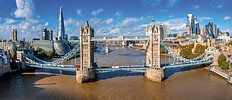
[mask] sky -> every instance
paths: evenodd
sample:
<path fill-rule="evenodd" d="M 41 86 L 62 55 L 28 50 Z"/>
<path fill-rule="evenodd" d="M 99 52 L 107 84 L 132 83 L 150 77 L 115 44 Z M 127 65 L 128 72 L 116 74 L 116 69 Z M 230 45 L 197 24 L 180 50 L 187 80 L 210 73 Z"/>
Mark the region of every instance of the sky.
<path fill-rule="evenodd" d="M 226 32 L 230 32 L 232 35 L 232 1 L 230 0 L 0 0 L 0 38 L 9 40 L 11 35 L 11 29 L 17 29 L 18 35 L 18 39 L 20 40 L 24 38 L 29 41 L 33 38 L 42 38 L 42 29 L 45 27 L 49 29 L 54 31 L 54 38 L 56 35 L 58 26 L 59 8 L 61 5 L 63 8 L 63 13 L 65 22 L 65 33 L 71 36 L 79 36 L 79 30 L 81 25 L 84 26 L 87 19 L 94 28 L 95 32 L 95 36 L 117 36 L 121 35 L 130 36 L 134 36 L 136 35 L 141 36 L 145 35 L 146 26 L 150 24 L 152 18 L 154 18 L 156 25 L 163 24 L 170 24 L 170 34 L 176 33 L 180 33 L 185 32 L 185 28 L 187 19 L 187 14 L 193 14 L 198 17 L 197 19 L 200 24 L 200 28 L 212 21 L 221 31 Z"/>

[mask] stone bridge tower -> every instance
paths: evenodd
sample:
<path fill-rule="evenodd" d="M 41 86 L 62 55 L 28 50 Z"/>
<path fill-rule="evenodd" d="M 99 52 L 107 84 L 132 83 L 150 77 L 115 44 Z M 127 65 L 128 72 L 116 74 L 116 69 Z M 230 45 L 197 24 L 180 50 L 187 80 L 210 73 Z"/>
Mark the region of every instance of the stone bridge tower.
<path fill-rule="evenodd" d="M 156 27 L 154 21 L 154 19 L 152 19 L 152 22 L 149 28 L 147 26 L 146 32 L 146 36 L 150 36 L 150 39 L 147 44 L 149 45 L 147 45 L 146 60 L 146 66 L 150 67 L 146 70 L 146 74 L 145 75 L 149 80 L 156 81 L 160 82 L 165 76 L 164 73 L 164 69 L 166 68 L 161 68 L 161 62 L 160 55 L 161 57 L 160 50 L 161 49 L 160 46 L 161 41 L 160 36 L 160 26 Z"/>
<path fill-rule="evenodd" d="M 146 36 L 150 36 L 150 41 L 148 41 L 148 48 L 146 54 L 146 66 L 149 66 L 151 68 L 161 68 L 160 59 L 160 29 L 159 25 L 158 27 L 155 26 L 154 19 L 152 19 L 152 22 L 149 28 L 147 26 L 146 32 Z"/>
<path fill-rule="evenodd" d="M 91 27 L 90 26 L 88 20 L 87 20 L 85 25 L 82 29 L 82 25 L 80 28 L 80 69 L 77 69 L 76 74 L 76 79 L 78 83 L 82 83 L 84 82 L 96 80 L 95 79 L 97 75 L 96 74 L 95 68 L 96 66 L 94 63 L 94 41 L 91 41 L 91 37 L 94 37 L 94 29 Z"/>
<path fill-rule="evenodd" d="M 83 29 L 81 25 L 80 30 L 80 59 L 81 57 L 80 62 L 80 70 L 88 70 L 95 67 L 94 64 L 94 41 L 91 41 L 91 37 L 94 37 L 94 31 L 89 25 L 88 20 L 87 20 L 84 28 Z"/>

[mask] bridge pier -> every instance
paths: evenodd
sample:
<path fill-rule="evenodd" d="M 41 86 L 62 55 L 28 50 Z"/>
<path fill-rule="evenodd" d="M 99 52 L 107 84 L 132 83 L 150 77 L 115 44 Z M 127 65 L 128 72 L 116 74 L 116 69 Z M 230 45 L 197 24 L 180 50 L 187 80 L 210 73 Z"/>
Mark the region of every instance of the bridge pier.
<path fill-rule="evenodd" d="M 152 22 L 150 27 L 149 28 L 147 27 L 146 31 L 146 35 L 149 36 L 150 36 L 150 40 L 148 41 L 148 45 L 146 46 L 148 46 L 146 54 L 146 66 L 150 67 L 146 69 L 145 77 L 149 80 L 159 82 L 161 82 L 165 76 L 165 68 L 161 68 L 161 64 L 160 55 L 161 57 L 160 50 L 161 41 L 160 38 L 160 26 L 156 27 L 154 21 L 154 19 L 152 19 Z"/>
<path fill-rule="evenodd" d="M 164 79 L 165 75 L 165 68 L 163 67 L 164 68 L 157 69 L 153 69 L 147 68 L 146 70 L 145 77 L 149 80 L 153 81 L 160 82 Z"/>
<path fill-rule="evenodd" d="M 94 62 L 94 50 L 95 46 L 94 45 L 94 41 L 91 41 L 91 38 L 94 37 L 94 29 L 89 25 L 88 20 L 87 20 L 84 28 L 80 27 L 80 68 L 76 70 L 76 81 L 79 83 L 83 83 L 91 81 L 94 81 L 97 77 L 96 70 L 95 72 L 96 64 Z"/>
<path fill-rule="evenodd" d="M 76 70 L 76 79 L 77 83 L 81 83 L 80 84 L 87 82 L 95 81 L 97 79 L 97 75 L 95 70 L 90 70 L 86 71 L 82 70 Z"/>

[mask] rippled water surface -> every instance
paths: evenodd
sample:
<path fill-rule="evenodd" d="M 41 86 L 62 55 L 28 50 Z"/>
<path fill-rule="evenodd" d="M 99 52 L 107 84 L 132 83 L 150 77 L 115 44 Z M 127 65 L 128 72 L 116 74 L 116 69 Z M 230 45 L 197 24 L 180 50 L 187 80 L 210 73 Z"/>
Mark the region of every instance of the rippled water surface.
<path fill-rule="evenodd" d="M 88 100 L 91 99 L 96 100 L 96 99 L 133 100 L 232 100 L 232 85 L 228 84 L 226 80 L 218 76 L 207 71 L 203 68 L 197 67 L 193 67 L 189 68 L 184 68 L 166 69 L 167 79 L 161 83 L 149 81 L 143 76 L 143 73 L 130 72 L 124 71 L 111 72 L 107 73 L 102 73 L 98 75 L 98 81 L 89 83 L 81 84 L 76 83 L 75 78 L 75 72 L 54 70 L 42 69 L 37 69 L 34 71 L 29 72 L 25 72 L 21 74 L 13 75 L 6 77 L 0 79 L 0 100 L 17 99 L 36 100 L 71 99 L 79 100 L 80 99 Z M 144 59 L 145 59 L 145 55 L 139 53 L 135 50 L 130 50 L 125 48 L 121 48 L 117 49 L 112 47 L 113 51 L 109 54 L 95 53 L 95 60 L 97 60 L 98 64 L 103 66 L 118 65 L 131 65 L 142 64 Z M 79 63 L 79 58 L 76 58 L 64 63 L 71 64 Z M 162 56 L 162 62 L 170 60 Z"/>

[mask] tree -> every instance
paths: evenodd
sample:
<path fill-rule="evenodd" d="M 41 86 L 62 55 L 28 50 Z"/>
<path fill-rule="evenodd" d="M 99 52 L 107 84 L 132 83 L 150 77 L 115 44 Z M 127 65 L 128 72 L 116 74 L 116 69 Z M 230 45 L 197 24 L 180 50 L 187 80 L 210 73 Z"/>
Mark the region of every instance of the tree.
<path fill-rule="evenodd" d="M 42 59 L 48 56 L 47 55 L 45 52 L 46 51 L 40 51 L 42 52 L 38 52 L 37 57 Z"/>
<path fill-rule="evenodd" d="M 50 51 L 46 53 L 48 57 L 52 58 L 53 57 L 56 55 L 56 52 L 52 51 Z"/>
<path fill-rule="evenodd" d="M 226 57 L 222 54 L 220 56 L 219 54 L 218 61 L 218 62 L 219 67 L 222 63 L 222 62 L 226 61 Z"/>
<path fill-rule="evenodd" d="M 41 48 L 38 47 L 34 50 L 37 52 L 41 52 L 42 51 Z"/>
<path fill-rule="evenodd" d="M 232 41 L 231 42 L 230 40 L 229 45 L 232 45 Z"/>
<path fill-rule="evenodd" d="M 219 54 L 218 60 L 218 64 L 221 69 L 226 70 L 224 69 L 229 69 L 230 67 L 229 63 L 226 62 L 226 58 L 222 53 L 220 56 Z"/>
<path fill-rule="evenodd" d="M 229 69 L 230 68 L 229 63 L 228 63 L 225 61 L 224 61 L 220 64 L 222 65 L 219 65 L 220 68 L 224 70 L 227 69 Z"/>
<path fill-rule="evenodd" d="M 207 39 L 206 39 L 202 42 L 207 42 Z"/>
<path fill-rule="evenodd" d="M 206 48 L 208 47 L 200 44 L 197 44 L 196 48 L 193 54 L 192 51 L 193 47 L 194 49 L 194 44 L 191 44 L 189 45 L 184 46 L 181 48 L 180 55 L 185 58 L 192 59 L 198 56 L 199 56 L 204 53 Z"/>

